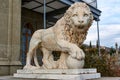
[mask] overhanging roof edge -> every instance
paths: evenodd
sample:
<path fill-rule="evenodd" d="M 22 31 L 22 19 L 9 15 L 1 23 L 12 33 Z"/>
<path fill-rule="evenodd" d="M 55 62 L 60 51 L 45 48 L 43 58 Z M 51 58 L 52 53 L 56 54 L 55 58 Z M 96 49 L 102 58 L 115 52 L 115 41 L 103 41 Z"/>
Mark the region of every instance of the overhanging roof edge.
<path fill-rule="evenodd" d="M 86 3 L 90 8 L 93 14 L 95 20 L 97 21 L 101 20 L 99 18 L 101 14 L 101 11 L 98 9 Z M 70 6 L 70 5 L 74 3 L 76 1 L 68 0 L 60 0 L 61 2 L 66 4 Z M 78 2 L 84 2 L 80 0 L 79 0 Z"/>

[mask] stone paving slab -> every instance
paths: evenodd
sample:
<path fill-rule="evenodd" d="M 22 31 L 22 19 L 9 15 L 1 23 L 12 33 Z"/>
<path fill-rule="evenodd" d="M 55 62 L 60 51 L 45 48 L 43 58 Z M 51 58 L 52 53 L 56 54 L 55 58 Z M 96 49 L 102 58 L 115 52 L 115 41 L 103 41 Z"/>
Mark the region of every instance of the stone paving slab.
<path fill-rule="evenodd" d="M 101 77 L 103 78 L 95 79 L 90 79 L 93 80 L 120 80 L 120 77 Z"/>
<path fill-rule="evenodd" d="M 39 79 L 31 79 L 19 78 L 15 78 L 11 76 L 0 76 L 0 80 L 41 80 Z M 120 77 L 102 77 L 98 79 L 88 79 L 91 80 L 120 80 Z M 46 79 L 41 79 L 44 80 Z"/>
<path fill-rule="evenodd" d="M 83 80 L 96 78 L 100 78 L 100 73 L 94 73 L 92 74 L 86 74 L 72 75 L 58 74 L 14 74 L 14 77 L 19 78 L 30 78 L 33 79 L 31 78 L 38 79 L 45 79 L 52 80 L 50 79 L 59 80 Z"/>
<path fill-rule="evenodd" d="M 87 69 L 45 69 L 47 70 L 43 69 L 29 70 L 25 69 L 17 70 L 17 74 L 32 74 L 30 73 L 35 74 L 86 74 L 97 73 L 97 69 L 91 68 Z"/>

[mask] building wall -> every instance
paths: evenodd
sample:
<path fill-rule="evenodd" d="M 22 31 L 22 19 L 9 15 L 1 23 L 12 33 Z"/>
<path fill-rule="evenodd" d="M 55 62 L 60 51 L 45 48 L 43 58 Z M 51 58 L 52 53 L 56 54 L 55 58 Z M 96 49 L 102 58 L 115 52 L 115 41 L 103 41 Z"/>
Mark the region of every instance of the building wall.
<path fill-rule="evenodd" d="M 9 75 L 15 73 L 18 68 L 22 68 L 24 66 L 22 66 L 20 58 L 22 57 L 20 55 L 21 51 L 21 35 L 22 35 L 21 31 L 25 24 L 27 23 L 31 23 L 33 26 L 34 31 L 38 29 L 43 28 L 42 26 L 43 24 L 41 23 L 43 23 L 42 19 L 42 15 L 36 12 L 32 12 L 32 11 L 26 9 L 22 9 L 22 15 L 21 12 L 21 0 L 0 0 L 0 75 Z"/>
<path fill-rule="evenodd" d="M 0 33 L 1 31 L 0 38 L 0 59 L 4 58 L 6 61 L 7 57 L 7 51 L 8 37 L 8 20 L 9 16 L 8 18 L 9 6 L 9 2 L 6 1 L 8 0 L 2 0 L 4 1 L 0 0 Z M 3 37 L 3 35 L 4 35 L 4 36 Z"/>
<path fill-rule="evenodd" d="M 8 75 L 13 73 L 17 71 L 16 70 L 17 68 L 21 68 L 21 63 L 19 59 L 21 58 L 19 58 L 20 54 L 20 41 L 21 25 L 21 0 L 0 0 L 0 75 Z"/>

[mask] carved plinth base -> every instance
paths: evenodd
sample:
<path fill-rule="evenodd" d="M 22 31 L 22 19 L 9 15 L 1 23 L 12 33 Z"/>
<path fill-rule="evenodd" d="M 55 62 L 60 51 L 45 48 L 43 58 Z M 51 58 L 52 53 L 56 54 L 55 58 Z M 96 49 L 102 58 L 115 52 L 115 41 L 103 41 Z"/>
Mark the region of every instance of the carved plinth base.
<path fill-rule="evenodd" d="M 89 79 L 100 78 L 101 77 L 99 72 L 98 74 L 96 70 L 97 69 L 57 69 L 45 70 L 41 69 L 38 69 L 34 70 L 17 70 L 17 73 L 14 74 L 14 77 L 19 78 L 32 78 L 39 79 L 43 80 L 41 79 L 52 80 L 50 79 L 59 80 L 84 80 Z"/>

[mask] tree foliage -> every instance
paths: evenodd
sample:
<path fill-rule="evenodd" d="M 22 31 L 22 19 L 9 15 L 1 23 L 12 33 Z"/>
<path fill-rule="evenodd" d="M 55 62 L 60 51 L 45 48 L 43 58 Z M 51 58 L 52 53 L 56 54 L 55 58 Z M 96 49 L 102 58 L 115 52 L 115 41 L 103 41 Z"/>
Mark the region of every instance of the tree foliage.
<path fill-rule="evenodd" d="M 88 68 L 97 68 L 98 73 L 101 73 L 102 76 L 120 76 L 120 66 L 118 65 L 116 65 L 117 59 L 118 61 L 118 56 L 114 55 L 109 55 L 113 52 L 115 52 L 113 48 L 109 51 L 108 51 L 105 49 L 101 49 L 101 56 L 98 56 L 98 49 L 94 47 L 94 48 L 85 47 L 84 45 L 84 47 L 82 46 L 84 51 L 86 55 L 85 62 L 85 66 L 83 67 Z"/>

